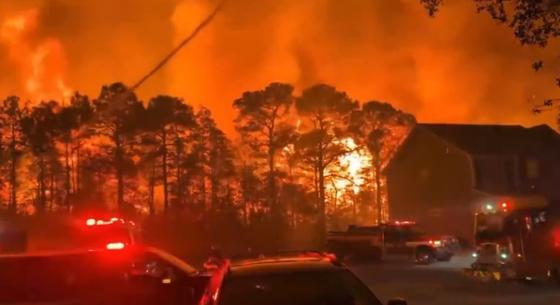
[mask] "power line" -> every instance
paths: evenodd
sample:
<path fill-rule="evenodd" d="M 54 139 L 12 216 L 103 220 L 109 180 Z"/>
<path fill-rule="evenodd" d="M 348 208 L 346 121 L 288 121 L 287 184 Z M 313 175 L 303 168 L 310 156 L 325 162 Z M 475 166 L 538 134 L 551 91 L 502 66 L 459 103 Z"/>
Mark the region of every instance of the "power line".
<path fill-rule="evenodd" d="M 190 42 L 207 26 L 211 23 L 214 18 L 221 10 L 225 4 L 226 0 L 222 0 L 215 8 L 198 26 L 167 55 L 151 70 L 137 82 L 129 88 L 129 91 L 132 92 L 139 88 L 143 84 L 163 67 L 183 48 Z"/>

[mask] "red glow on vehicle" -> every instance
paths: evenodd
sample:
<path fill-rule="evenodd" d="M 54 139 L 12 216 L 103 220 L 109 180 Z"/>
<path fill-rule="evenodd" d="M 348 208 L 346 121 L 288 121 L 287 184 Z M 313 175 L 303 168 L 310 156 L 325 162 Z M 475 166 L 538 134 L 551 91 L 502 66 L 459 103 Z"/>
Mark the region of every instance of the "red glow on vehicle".
<path fill-rule="evenodd" d="M 115 217 L 113 217 L 107 220 L 105 219 L 101 219 L 89 218 L 86 220 L 86 225 L 89 226 L 94 226 L 109 225 L 117 223 L 125 223 L 124 219 Z"/>
<path fill-rule="evenodd" d="M 121 242 L 112 242 L 114 243 L 109 243 L 106 245 L 106 249 L 109 250 L 121 250 L 125 248 L 125 244 Z"/>
<path fill-rule="evenodd" d="M 554 245 L 554 248 L 559 249 L 560 249 L 560 227 L 556 227 L 552 232 L 553 241 Z"/>
<path fill-rule="evenodd" d="M 337 259 L 336 255 L 333 253 L 324 253 L 325 258 L 332 261 L 336 261 Z"/>
<path fill-rule="evenodd" d="M 413 225 L 417 224 L 413 221 L 394 221 L 393 224 L 399 226 Z"/>
<path fill-rule="evenodd" d="M 501 208 L 505 211 L 509 210 L 510 206 L 511 205 L 507 202 L 502 202 L 500 206 L 501 206 Z"/>

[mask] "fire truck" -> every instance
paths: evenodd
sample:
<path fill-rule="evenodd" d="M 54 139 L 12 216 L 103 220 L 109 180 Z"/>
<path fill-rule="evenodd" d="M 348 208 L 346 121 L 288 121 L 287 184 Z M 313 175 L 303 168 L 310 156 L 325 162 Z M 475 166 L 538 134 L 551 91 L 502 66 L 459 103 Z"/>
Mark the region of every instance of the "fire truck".
<path fill-rule="evenodd" d="M 332 231 L 328 233 L 327 242 L 328 250 L 334 253 L 341 258 L 349 256 L 356 258 L 380 260 L 384 257 L 389 256 L 406 256 L 412 258 L 417 264 L 429 264 L 436 261 L 449 261 L 452 257 L 454 253 L 447 241 L 441 237 L 428 237 L 414 221 L 395 221 L 378 226 L 349 226 L 347 231 L 338 232 Z"/>
<path fill-rule="evenodd" d="M 475 260 L 471 268 L 476 271 L 490 271 L 499 274 L 498 279 L 550 279 L 559 282 L 560 262 L 560 209 L 554 204 L 548 205 L 540 201 L 513 201 L 485 202 L 474 216 L 474 237 L 477 248 L 473 255 Z"/>

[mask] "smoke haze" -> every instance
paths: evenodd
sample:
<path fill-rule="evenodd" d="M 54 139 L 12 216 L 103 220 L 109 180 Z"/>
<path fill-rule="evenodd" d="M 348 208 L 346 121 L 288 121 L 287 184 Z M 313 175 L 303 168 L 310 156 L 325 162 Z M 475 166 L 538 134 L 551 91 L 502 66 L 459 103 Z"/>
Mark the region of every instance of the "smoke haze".
<path fill-rule="evenodd" d="M 485 15 L 478 15 L 471 0 L 448 1 L 436 18 L 429 18 L 417 0 L 230 0 L 220 15 L 185 49 L 138 92 L 145 100 L 157 93 L 180 95 L 193 105 L 204 104 L 212 110 L 221 126 L 231 133 L 234 114 L 230 103 L 244 91 L 259 89 L 273 81 L 293 83 L 298 90 L 318 82 L 330 83 L 362 101 L 373 99 L 387 101 L 417 116 L 419 121 L 442 122 L 525 124 L 554 123 L 552 114 L 537 116 L 531 114 L 532 104 L 557 95 L 554 81 L 558 68 L 553 50 L 558 44 L 553 44 L 547 49 L 533 49 L 520 46 L 509 29 L 497 24 Z M 36 11 L 36 27 L 28 28 L 17 44 L 0 35 L 0 96 L 15 94 L 32 98 L 58 98 L 65 95 L 56 79 L 60 78 L 66 87 L 96 96 L 101 85 L 115 81 L 134 83 L 203 19 L 216 5 L 216 0 L 42 0 L 1 0 L 0 5 L 0 23 L 30 11 Z M 45 44 L 51 45 L 40 66 L 41 73 L 36 78 L 43 88 L 39 94 L 28 88 L 34 65 L 26 62 L 32 60 L 38 49 Z M 536 74 L 531 68 L 532 61 L 545 59 L 545 68 Z M 20 52 L 22 43 L 28 51 Z"/>

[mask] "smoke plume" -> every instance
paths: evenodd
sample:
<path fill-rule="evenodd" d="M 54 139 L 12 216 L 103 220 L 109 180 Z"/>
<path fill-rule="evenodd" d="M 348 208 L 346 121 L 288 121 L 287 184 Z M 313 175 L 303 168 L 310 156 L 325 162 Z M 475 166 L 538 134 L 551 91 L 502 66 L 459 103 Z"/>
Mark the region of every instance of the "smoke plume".
<path fill-rule="evenodd" d="M 222 127 L 231 133 L 234 114 L 230 103 L 245 90 L 258 89 L 273 81 L 294 83 L 298 90 L 317 82 L 330 83 L 363 101 L 373 99 L 387 101 L 417 116 L 418 121 L 520 124 L 528 125 L 554 121 L 549 115 L 533 116 L 530 111 L 534 103 L 557 94 L 554 81 L 558 69 L 553 52 L 556 43 L 545 49 L 533 49 L 520 46 L 509 29 L 492 21 L 487 15 L 477 15 L 472 0 L 448 1 L 436 18 L 430 18 L 417 0 L 307 0 L 230 0 L 221 13 L 207 29 L 140 90 L 139 95 L 146 99 L 157 93 L 181 95 L 188 103 L 206 105 L 213 111 Z M 120 80 L 130 84 L 137 80 L 186 35 L 213 9 L 218 0 L 42 0 L 2 0 L 0 4 L 0 25 L 9 18 L 30 10 L 37 11 L 37 29 L 26 42 L 31 50 L 47 42 L 57 44 L 59 59 L 52 59 L 48 65 L 58 62 L 63 66 L 53 70 L 61 71 L 66 87 L 96 96 L 102 84 Z M 0 95 L 28 93 L 20 75 L 26 75 L 23 65 L 13 60 L 13 44 L 0 40 L 0 71 Z M 537 73 L 530 69 L 536 59 L 545 59 L 545 68 Z"/>

